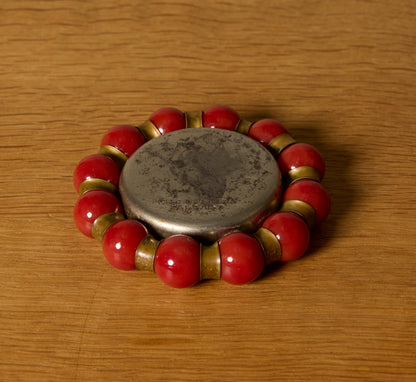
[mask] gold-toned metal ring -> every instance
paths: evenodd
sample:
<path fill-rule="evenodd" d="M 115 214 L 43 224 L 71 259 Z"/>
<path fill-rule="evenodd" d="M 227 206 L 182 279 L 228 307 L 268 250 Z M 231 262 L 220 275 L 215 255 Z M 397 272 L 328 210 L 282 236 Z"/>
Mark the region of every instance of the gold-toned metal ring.
<path fill-rule="evenodd" d="M 306 179 L 314 180 L 315 181 L 319 182 L 320 180 L 319 174 L 317 170 L 314 168 L 310 166 L 301 166 L 291 170 L 286 174 L 285 175 L 283 180 L 286 186 L 288 186 L 293 183 L 299 180 Z"/>
<path fill-rule="evenodd" d="M 102 179 L 96 178 L 89 178 L 82 182 L 79 187 L 79 192 L 80 196 L 86 192 L 93 190 L 106 190 L 113 193 L 114 194 L 116 194 L 118 190 L 117 187 L 110 182 Z"/>
<path fill-rule="evenodd" d="M 185 112 L 186 124 L 186 128 L 198 128 L 203 127 L 202 111 L 194 111 L 192 112 Z"/>
<path fill-rule="evenodd" d="M 281 257 L 281 248 L 280 243 L 275 234 L 269 230 L 263 227 L 262 227 L 252 235 L 257 239 L 263 250 L 264 258 L 265 262 L 265 266 L 278 261 Z"/>
<path fill-rule="evenodd" d="M 207 246 L 201 244 L 200 267 L 200 280 L 209 279 L 220 279 L 221 275 L 221 263 L 219 245 L 217 240 L 213 245 Z"/>
<path fill-rule="evenodd" d="M 253 122 L 247 120 L 241 119 L 240 119 L 235 129 L 238 132 L 245 135 L 248 135 L 249 130 L 251 127 L 253 123 Z"/>
<path fill-rule="evenodd" d="M 127 155 L 126 155 L 115 147 L 110 145 L 104 145 L 100 147 L 99 154 L 101 154 L 105 155 L 109 157 L 118 165 L 120 169 L 123 168 L 123 167 L 125 163 L 128 159 Z"/>
<path fill-rule="evenodd" d="M 149 120 L 148 120 L 143 123 L 137 127 L 141 132 L 147 141 L 157 137 L 162 136 L 160 132 L 154 124 Z"/>
<path fill-rule="evenodd" d="M 293 137 L 288 134 L 284 133 L 277 136 L 269 142 L 268 147 L 276 157 L 287 147 L 292 144 L 296 142 Z"/>
<path fill-rule="evenodd" d="M 135 265 L 138 270 L 143 270 L 147 271 L 154 272 L 154 260 L 156 252 L 160 242 L 153 237 L 153 236 L 149 234 L 142 240 L 137 248 L 135 256 Z"/>
<path fill-rule="evenodd" d="M 105 233 L 110 226 L 117 222 L 125 219 L 125 218 L 122 214 L 115 212 L 111 212 L 102 215 L 97 218 L 94 222 L 92 226 L 91 233 L 94 238 L 100 241 L 102 241 L 103 238 Z"/>
<path fill-rule="evenodd" d="M 303 201 L 299 200 L 288 200 L 284 202 L 281 207 L 279 211 L 291 212 L 295 213 L 304 219 L 310 230 L 314 227 L 316 223 L 316 213 L 313 207 L 309 204 Z"/>

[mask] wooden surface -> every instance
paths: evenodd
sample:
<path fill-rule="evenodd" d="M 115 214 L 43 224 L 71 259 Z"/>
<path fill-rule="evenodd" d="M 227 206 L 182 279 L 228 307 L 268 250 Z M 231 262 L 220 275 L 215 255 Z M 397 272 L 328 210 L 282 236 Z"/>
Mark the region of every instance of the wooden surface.
<path fill-rule="evenodd" d="M 107 1 L 24 1 L 2 0 L 0 4 L 0 191 L 0 381 L 416 381 L 415 313 L 416 219 L 415 169 L 416 121 L 415 115 L 416 5 L 411 1 L 163 1 L 149 2 Z M 317 146 L 327 161 L 327 173 L 323 183 L 332 196 L 332 211 L 327 221 L 313 232 L 309 252 L 301 260 L 270 269 L 257 281 L 245 286 L 232 286 L 220 281 L 208 281 L 186 290 L 167 288 L 154 274 L 117 271 L 105 262 L 99 243 L 80 234 L 74 226 L 72 212 L 77 196 L 72 185 L 72 171 L 80 159 L 97 151 L 103 133 L 115 124 L 139 124 L 162 105 L 186 110 L 201 110 L 214 104 L 229 104 L 245 119 L 274 118 L 280 120 L 297 139 Z"/>

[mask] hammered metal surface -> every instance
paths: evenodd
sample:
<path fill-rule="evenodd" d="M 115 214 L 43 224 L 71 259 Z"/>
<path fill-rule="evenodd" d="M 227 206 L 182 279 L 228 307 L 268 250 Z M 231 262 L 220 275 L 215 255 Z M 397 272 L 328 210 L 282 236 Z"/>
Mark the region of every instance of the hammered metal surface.
<path fill-rule="evenodd" d="M 206 241 L 214 241 L 226 233 L 252 221 L 268 207 L 280 183 L 280 173 L 273 157 L 267 150 L 250 138 L 236 132 L 224 130 L 202 128 L 175 131 L 152 140 L 143 145 L 133 154 L 124 167 L 120 181 L 120 191 L 127 215 L 147 223 L 153 232 L 162 237 L 180 233 L 187 234 Z"/>

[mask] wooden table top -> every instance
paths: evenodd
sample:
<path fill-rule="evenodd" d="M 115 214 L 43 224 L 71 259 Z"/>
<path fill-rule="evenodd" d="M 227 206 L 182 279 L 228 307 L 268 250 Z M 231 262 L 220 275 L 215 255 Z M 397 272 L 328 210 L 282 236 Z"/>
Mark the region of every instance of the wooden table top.
<path fill-rule="evenodd" d="M 0 140 L 0 214 L 0 381 L 409 381 L 416 381 L 416 285 L 415 281 L 416 251 L 416 112 L 416 4 L 411 1 L 186 1 L 131 2 L 127 1 L 23 1 L 3 0 L 0 5 Z M 77 196 L 72 184 L 73 167 L 85 156 L 97 152 L 102 135 L 115 124 L 141 124 L 159 107 L 170 106 L 189 111 L 202 110 L 214 104 L 230 105 L 245 119 L 275 118 L 285 125 L 297 140 L 315 145 L 326 159 L 327 171 L 323 184 L 333 198 L 330 217 L 312 233 L 310 247 L 303 259 L 270 268 L 257 281 L 238 287 L 214 279 L 187 289 L 173 289 L 162 283 L 154 274 L 136 271 L 125 272 L 114 269 L 105 260 L 99 243 L 80 234 L 73 223 L 72 212 Z"/>

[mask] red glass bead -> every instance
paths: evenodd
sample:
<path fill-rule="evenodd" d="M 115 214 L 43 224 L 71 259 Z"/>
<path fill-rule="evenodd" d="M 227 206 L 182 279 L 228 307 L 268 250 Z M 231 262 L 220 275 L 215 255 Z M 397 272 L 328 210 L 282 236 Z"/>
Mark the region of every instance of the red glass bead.
<path fill-rule="evenodd" d="M 263 225 L 263 227 L 274 233 L 279 241 L 281 248 L 281 256 L 280 261 L 284 262 L 294 260 L 298 258 L 304 254 L 308 247 L 310 239 L 310 233 L 307 225 L 301 217 L 291 212 L 277 212 L 267 218 Z"/>
<path fill-rule="evenodd" d="M 154 268 L 156 273 L 163 282 L 170 286 L 178 288 L 182 288 L 191 286 L 198 282 L 200 278 L 200 244 L 192 238 L 184 235 L 176 235 L 167 238 L 161 242 L 156 252 L 154 263 Z"/>
<path fill-rule="evenodd" d="M 318 172 L 320 181 L 324 177 L 325 169 L 325 163 L 321 155 L 318 150 L 314 147 L 308 144 L 304 143 L 296 143 L 283 150 L 278 159 L 279 166 L 282 172 L 282 175 L 284 175 L 291 170 L 303 166 L 309 166 L 315 168 Z"/>
<path fill-rule="evenodd" d="M 110 264 L 115 267 L 122 270 L 132 270 L 136 269 L 135 262 L 135 255 L 137 247 L 143 239 L 148 233 L 148 232 L 144 225 L 135 220 L 122 220 L 110 226 L 104 234 L 102 246 L 105 257 Z"/>
<path fill-rule="evenodd" d="M 117 165 L 112 159 L 104 155 L 99 154 L 95 154 L 86 157 L 80 161 L 74 171 L 73 178 L 73 183 L 76 190 L 78 193 L 80 184 L 84 181 L 91 178 L 95 178 L 102 179 L 108 181 L 117 187 L 118 185 L 120 173 L 119 167 Z"/>
<path fill-rule="evenodd" d="M 280 185 L 277 190 L 276 192 L 273 200 L 275 200 L 277 204 L 276 206 L 279 206 L 281 201 L 283 192 L 283 188 L 282 185 Z"/>
<path fill-rule="evenodd" d="M 328 216 L 330 209 L 330 198 L 327 192 L 323 186 L 319 183 L 315 181 L 311 180 L 301 180 L 294 183 L 287 188 L 285 194 L 284 192 L 283 201 L 292 200 L 300 200 L 305 202 L 309 204 L 314 208 L 316 215 L 316 223 L 319 224 Z"/>
<path fill-rule="evenodd" d="M 109 145 L 115 147 L 129 157 L 141 146 L 146 142 L 145 138 L 142 134 L 136 127 L 128 125 L 119 125 L 121 126 L 116 126 L 108 130 L 103 137 L 101 142 L 101 146 L 105 145 Z"/>
<path fill-rule="evenodd" d="M 92 225 L 97 218 L 102 215 L 107 213 L 114 212 L 122 213 L 123 211 L 121 204 L 117 197 L 109 191 L 101 190 L 93 190 L 87 192 L 80 197 L 77 202 L 74 209 L 74 217 L 75 223 L 79 230 L 85 235 L 89 237 L 92 237 L 91 231 Z"/>
<path fill-rule="evenodd" d="M 257 141 L 264 146 L 267 146 L 273 139 L 279 135 L 284 134 L 288 134 L 287 130 L 278 122 L 272 119 L 263 119 L 254 123 L 249 129 L 248 136 Z"/>
<path fill-rule="evenodd" d="M 159 131 L 162 135 L 177 130 L 184 129 L 186 126 L 186 121 L 184 113 L 177 109 L 168 107 L 166 108 L 162 108 L 154 112 L 149 118 L 152 123 L 157 127 Z"/>
<path fill-rule="evenodd" d="M 232 284 L 242 284 L 250 282 L 256 279 L 262 271 L 264 266 L 264 256 L 261 247 L 256 239 L 250 235 L 244 233 L 236 232 L 227 235 L 220 239 L 219 244 L 221 259 L 221 279 Z"/>
<path fill-rule="evenodd" d="M 236 127 L 240 119 L 238 114 L 232 109 L 226 106 L 218 105 L 206 109 L 203 113 L 203 126 L 210 128 L 216 128 L 228 130 L 234 130 Z"/>

